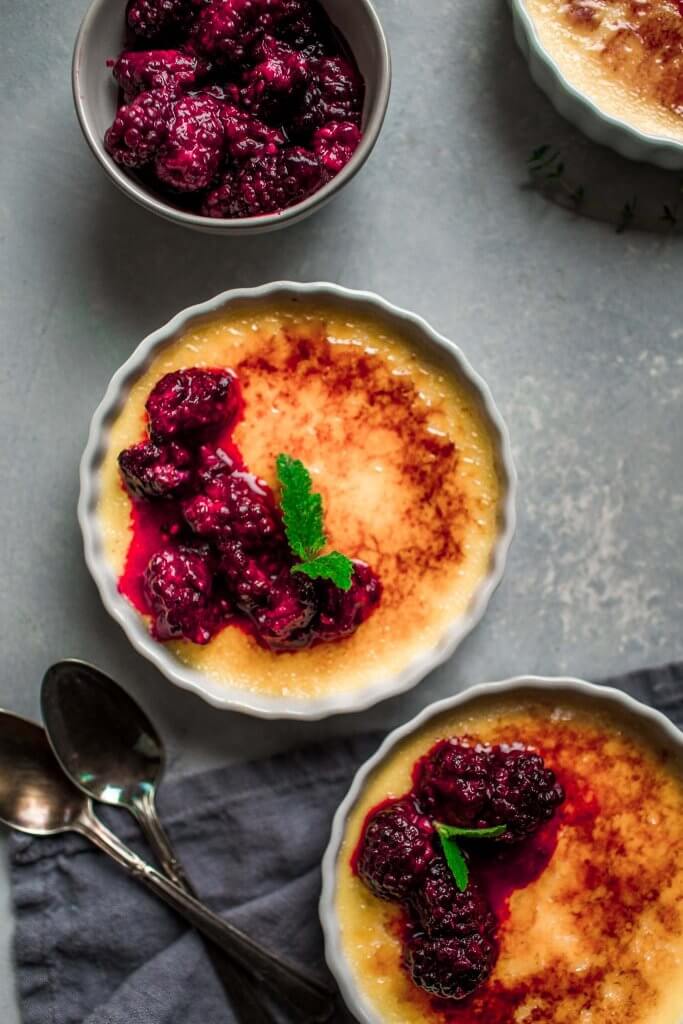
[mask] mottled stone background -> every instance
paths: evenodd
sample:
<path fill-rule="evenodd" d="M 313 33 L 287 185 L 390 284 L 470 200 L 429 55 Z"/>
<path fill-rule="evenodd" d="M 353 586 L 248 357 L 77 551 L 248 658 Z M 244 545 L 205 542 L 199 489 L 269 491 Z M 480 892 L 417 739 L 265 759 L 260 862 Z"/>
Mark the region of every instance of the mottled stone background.
<path fill-rule="evenodd" d="M 368 167 L 330 207 L 302 226 L 247 242 L 205 238 L 175 228 L 138 209 L 110 186 L 82 141 L 72 108 L 69 78 L 70 52 L 86 0 L 0 0 L 2 139 L 0 150 L 0 205 L 3 368 L 0 384 L 3 498 L 2 617 L 5 652 L 0 704 L 36 716 L 41 673 L 57 657 L 78 656 L 95 661 L 126 684 L 155 716 L 170 744 L 174 772 L 189 772 L 230 757 L 251 756 L 340 732 L 396 724 L 430 701 L 470 683 L 525 672 L 600 675 L 681 656 L 683 519 L 681 241 L 660 219 L 660 207 L 678 202 L 679 177 L 631 164 L 585 141 L 559 118 L 533 85 L 512 38 L 509 13 L 501 0 L 376 0 L 394 51 L 395 79 L 390 114 L 380 143 Z M 519 529 L 505 579 L 482 625 L 451 661 L 411 694 L 362 716 L 311 726 L 271 725 L 216 712 L 173 688 L 130 649 L 118 627 L 106 616 L 84 566 L 75 515 L 78 464 L 90 417 L 112 373 L 144 335 L 182 307 L 235 285 L 251 285 L 277 278 L 324 279 L 371 289 L 421 313 L 458 342 L 489 382 L 511 429 L 520 475 Z M 545 142 L 559 147 L 572 180 L 586 187 L 586 216 L 570 214 L 527 184 L 529 151 Z M 0 1020 L 17 1022 L 9 960 L 10 924 L 8 894 L 0 893 Z M 638 195 L 637 223 L 651 228 L 615 232 L 622 205 Z"/>

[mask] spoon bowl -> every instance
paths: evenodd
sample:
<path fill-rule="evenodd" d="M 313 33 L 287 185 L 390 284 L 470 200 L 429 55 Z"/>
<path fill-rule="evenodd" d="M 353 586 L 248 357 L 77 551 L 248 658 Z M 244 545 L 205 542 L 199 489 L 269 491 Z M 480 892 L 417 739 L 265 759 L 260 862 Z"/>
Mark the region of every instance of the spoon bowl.
<path fill-rule="evenodd" d="M 69 778 L 87 797 L 128 810 L 138 822 L 165 875 L 190 896 L 198 895 L 177 857 L 156 810 L 156 790 L 163 776 L 165 757 L 163 743 L 146 714 L 118 683 L 94 667 L 78 660 L 65 660 L 52 666 L 44 676 L 41 694 L 43 716 L 52 750 Z M 268 1024 L 270 1018 L 260 1001 L 258 989 L 247 982 L 243 973 L 231 962 L 210 949 L 211 959 L 239 1020 L 253 1024 Z M 321 1004 L 321 993 L 310 989 L 310 980 L 293 977 L 291 967 L 264 948 L 256 950 L 252 943 L 251 947 L 269 967 L 269 973 L 277 978 L 281 994 L 300 1010 L 305 1004 L 317 1014 Z M 328 997 L 322 992 L 322 1005 Z"/>
<path fill-rule="evenodd" d="M 75 829 L 87 800 L 64 775 L 55 759 L 45 732 L 41 727 L 13 713 L 2 711 L 0 715 L 0 820 L 9 827 L 31 834 L 48 836 Z"/>
<path fill-rule="evenodd" d="M 165 758 L 161 739 L 144 712 L 117 683 L 94 667 L 76 660 L 65 660 L 50 667 L 44 677 L 41 696 L 42 712 L 54 753 L 73 782 L 92 798 L 102 803 L 129 808 L 142 802 L 155 790 L 163 775 Z"/>
<path fill-rule="evenodd" d="M 0 821 L 12 829 L 38 836 L 47 836 L 72 831 L 84 836 L 114 860 L 131 876 L 167 903 L 210 940 L 231 956 L 258 986 L 266 984 L 303 1010 L 303 1020 L 327 1021 L 334 1011 L 334 999 L 327 987 L 307 977 L 298 969 L 271 955 L 252 939 L 210 910 L 184 888 L 152 867 L 126 846 L 95 816 L 90 799 L 64 775 L 44 730 L 38 725 L 11 713 L 0 710 Z"/>

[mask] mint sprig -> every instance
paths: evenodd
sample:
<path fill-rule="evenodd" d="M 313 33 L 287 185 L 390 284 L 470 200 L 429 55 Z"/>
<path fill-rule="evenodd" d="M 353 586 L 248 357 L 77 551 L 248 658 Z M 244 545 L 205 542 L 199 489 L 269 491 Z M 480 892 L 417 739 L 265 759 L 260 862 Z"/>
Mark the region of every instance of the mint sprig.
<path fill-rule="evenodd" d="M 350 560 L 338 552 L 334 551 L 326 555 L 322 555 L 310 561 L 297 564 L 292 568 L 292 572 L 305 574 L 312 579 L 330 579 L 340 590 L 347 591 L 351 588 L 353 570 L 353 566 Z"/>
<path fill-rule="evenodd" d="M 464 828 L 434 822 L 435 829 L 439 837 L 446 861 L 458 888 L 462 893 L 466 890 L 469 883 L 469 866 L 458 841 L 461 838 L 483 839 L 499 837 L 507 831 L 507 826 L 503 825 L 480 829 Z"/>
<path fill-rule="evenodd" d="M 348 591 L 352 585 L 353 565 L 350 559 L 336 551 L 324 555 L 320 554 L 328 542 L 324 529 L 322 496 L 314 491 L 310 473 L 301 461 L 283 453 L 277 456 L 277 474 L 281 489 L 281 505 L 286 536 L 292 552 L 300 561 L 291 571 L 307 575 L 310 579 L 326 579 L 332 581 L 341 590 Z"/>

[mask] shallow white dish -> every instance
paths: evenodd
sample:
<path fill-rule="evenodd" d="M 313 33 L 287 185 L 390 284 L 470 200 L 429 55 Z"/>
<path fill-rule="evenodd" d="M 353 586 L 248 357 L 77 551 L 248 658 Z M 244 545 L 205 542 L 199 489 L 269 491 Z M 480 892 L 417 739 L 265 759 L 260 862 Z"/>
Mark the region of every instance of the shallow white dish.
<path fill-rule="evenodd" d="M 322 864 L 322 889 L 319 910 L 324 936 L 326 961 L 337 982 L 346 1005 L 360 1024 L 385 1024 L 356 984 L 351 967 L 345 955 L 341 932 L 336 912 L 337 872 L 340 852 L 349 816 L 363 793 L 366 781 L 376 767 L 386 760 L 400 741 L 420 730 L 427 722 L 445 711 L 461 708 L 482 697 L 492 697 L 516 693 L 523 694 L 553 691 L 561 701 L 563 695 L 579 695 L 586 701 L 609 707 L 624 713 L 661 740 L 683 760 L 683 733 L 661 713 L 637 701 L 622 691 L 570 678 L 552 678 L 528 676 L 474 686 L 455 696 L 430 705 L 412 720 L 390 733 L 373 756 L 359 769 L 346 796 L 335 815 L 331 836 Z"/>
<path fill-rule="evenodd" d="M 350 46 L 366 84 L 366 95 L 363 116 L 363 139 L 348 165 L 321 189 L 300 203 L 280 213 L 243 219 L 212 219 L 187 212 L 175 207 L 116 164 L 104 148 L 104 136 L 116 113 L 118 89 L 106 61 L 117 57 L 124 45 L 125 12 L 127 0 L 93 0 L 82 22 L 75 45 L 72 68 L 72 84 L 75 107 L 83 134 L 94 155 L 115 185 L 138 204 L 174 223 L 211 234 L 232 235 L 256 234 L 276 230 L 302 220 L 326 204 L 359 172 L 375 146 L 385 118 L 391 87 L 391 59 L 386 36 L 370 0 L 320 0 L 334 25 L 340 30 Z"/>
<path fill-rule="evenodd" d="M 683 166 L 683 144 L 671 138 L 644 133 L 622 120 L 604 112 L 596 103 L 569 82 L 540 40 L 537 28 L 524 0 L 509 0 L 512 11 L 515 38 L 528 61 L 533 79 L 549 98 L 559 113 L 595 142 L 608 146 L 627 158 L 651 163 L 669 170 L 680 170 Z"/>
<path fill-rule="evenodd" d="M 134 648 L 158 667 L 173 683 L 197 694 L 217 708 L 237 710 L 263 718 L 291 718 L 314 720 L 335 714 L 362 710 L 382 700 L 408 690 L 449 657 L 482 617 L 490 598 L 501 579 L 515 526 L 516 476 L 508 432 L 485 382 L 474 372 L 459 347 L 434 331 L 422 318 L 393 306 L 373 293 L 352 291 L 333 284 L 279 282 L 256 288 L 229 291 L 181 312 L 166 325 L 146 338 L 114 376 L 92 420 L 89 438 L 81 463 L 78 515 L 84 541 L 86 562 L 109 614 L 121 625 Z M 346 305 L 357 313 L 378 315 L 408 338 L 418 350 L 438 356 L 449 371 L 469 384 L 489 423 L 494 445 L 502 492 L 499 531 L 488 574 L 479 584 L 467 613 L 454 621 L 434 649 L 379 684 L 357 691 L 308 700 L 255 695 L 225 683 L 219 684 L 179 661 L 168 648 L 151 637 L 142 618 L 119 592 L 115 576 L 105 557 L 97 511 L 100 488 L 99 471 L 107 448 L 110 428 L 136 379 L 163 346 L 187 330 L 193 320 L 220 313 L 236 304 L 263 301 L 296 302 L 302 299 Z"/>

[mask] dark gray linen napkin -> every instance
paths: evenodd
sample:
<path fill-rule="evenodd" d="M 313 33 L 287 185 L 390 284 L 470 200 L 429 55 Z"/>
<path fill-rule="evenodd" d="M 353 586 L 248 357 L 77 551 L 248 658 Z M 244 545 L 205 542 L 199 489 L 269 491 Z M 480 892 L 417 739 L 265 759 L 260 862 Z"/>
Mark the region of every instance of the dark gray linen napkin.
<path fill-rule="evenodd" d="M 11 872 L 16 918 L 15 949 L 18 989 L 24 1024 L 235 1024 L 201 940 L 184 923 L 91 846 L 75 836 L 50 839 L 11 838 Z M 322 940 L 317 914 L 321 857 L 328 839 L 334 811 L 348 789 L 354 771 L 378 745 L 378 733 L 326 744 L 276 758 L 233 766 L 164 785 L 160 800 L 162 815 L 180 856 L 205 902 L 258 939 L 324 975 Z M 682 663 L 606 681 L 658 708 L 683 727 L 683 667 Z M 144 853 L 135 823 L 125 815 L 102 812 L 124 840 Z"/>

